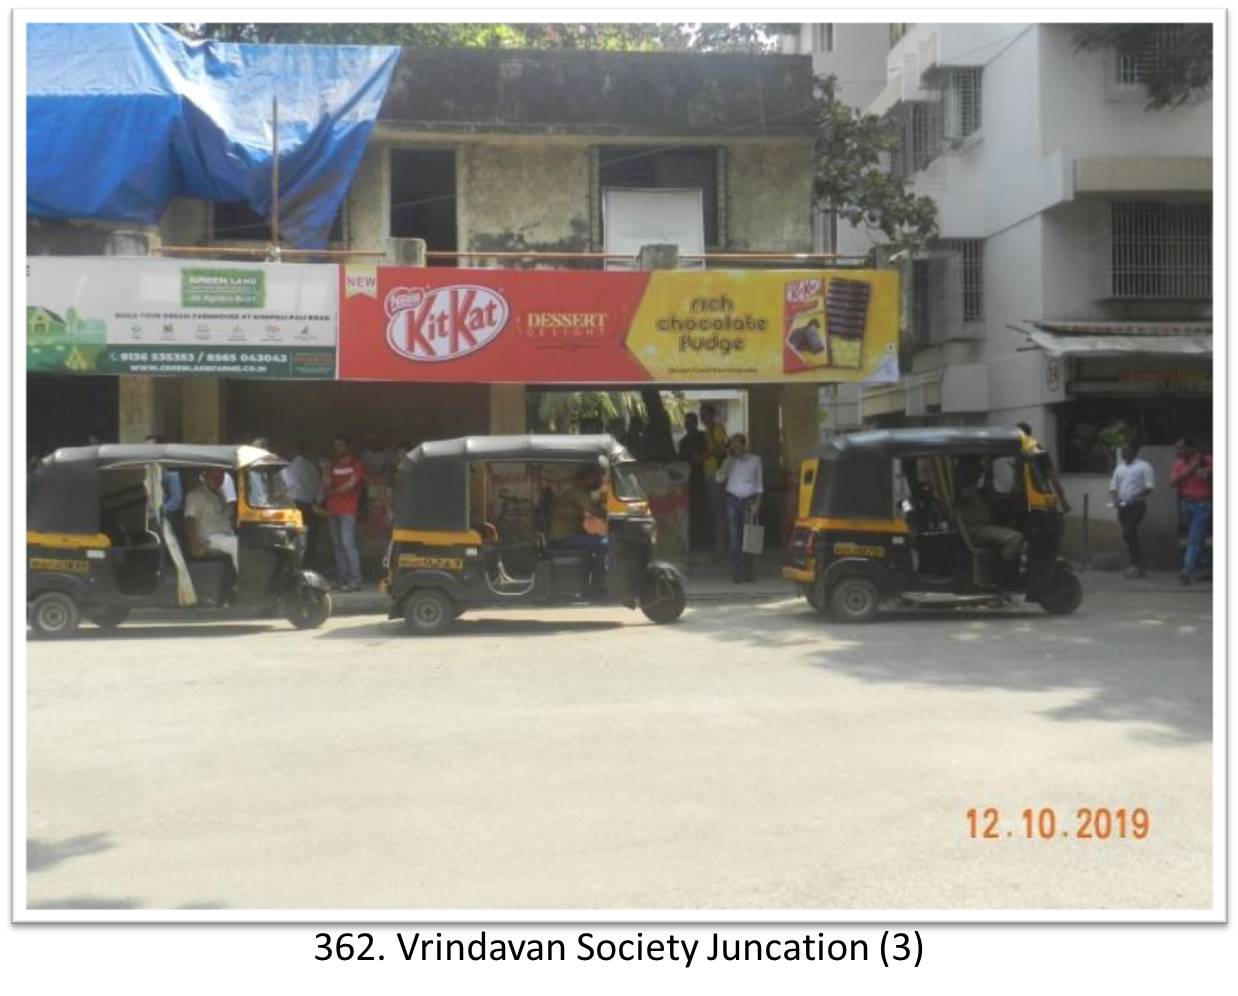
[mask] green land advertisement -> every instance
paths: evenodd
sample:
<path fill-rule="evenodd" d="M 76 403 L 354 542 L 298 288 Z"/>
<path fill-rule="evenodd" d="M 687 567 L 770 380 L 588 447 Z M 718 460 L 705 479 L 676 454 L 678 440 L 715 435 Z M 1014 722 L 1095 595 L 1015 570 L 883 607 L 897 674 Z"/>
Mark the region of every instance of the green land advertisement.
<path fill-rule="evenodd" d="M 299 264 L 243 264 L 215 265 L 156 259 L 33 257 L 27 259 L 26 337 L 28 371 L 45 373 L 189 375 L 260 378 L 330 379 L 335 377 L 338 278 L 334 266 Z"/>

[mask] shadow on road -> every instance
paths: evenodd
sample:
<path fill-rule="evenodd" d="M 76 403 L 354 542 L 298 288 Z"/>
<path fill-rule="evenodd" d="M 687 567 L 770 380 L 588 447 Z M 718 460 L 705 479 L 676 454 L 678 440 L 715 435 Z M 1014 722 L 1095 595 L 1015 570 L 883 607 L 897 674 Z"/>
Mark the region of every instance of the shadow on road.
<path fill-rule="evenodd" d="M 275 623 L 251 623 L 243 624 L 221 623 L 202 624 L 189 623 L 185 624 L 144 625 L 125 625 L 109 630 L 104 630 L 85 624 L 70 640 L 58 641 L 58 645 L 69 648 L 78 640 L 109 641 L 139 640 L 184 637 L 203 638 L 241 637 L 269 632 L 278 627 L 294 633 L 291 625 Z M 37 641 L 42 643 L 51 641 Z"/>
<path fill-rule="evenodd" d="M 801 601 L 733 608 L 729 613 L 709 617 L 707 628 L 718 640 L 739 645 L 795 650 L 810 666 L 875 684 L 896 683 L 1023 692 L 1078 691 L 1078 701 L 1045 712 L 1046 717 L 1063 722 L 1098 720 L 1152 725 L 1133 735 L 1166 743 L 1204 743 L 1212 738 L 1212 677 L 1211 616 L 1207 607 L 1146 609 L 1115 595 L 1086 606 L 1073 617 L 1052 617 L 1037 608 L 917 610 L 884 613 L 874 623 L 851 625 L 829 622 Z"/>
<path fill-rule="evenodd" d="M 555 621 L 509 618 L 498 616 L 475 618 L 466 616 L 457 621 L 453 629 L 439 637 L 417 637 L 407 634 L 399 620 L 386 620 L 347 626 L 337 626 L 316 634 L 319 640 L 359 640 L 404 639 L 414 642 L 429 639 L 447 640 L 466 638 L 472 636 L 541 635 L 599 631 L 624 628 L 626 623 L 609 620 L 575 620 Z"/>
<path fill-rule="evenodd" d="M 28 873 L 45 870 L 72 858 L 102 852 L 114 846 L 105 832 L 96 832 L 52 841 L 28 838 L 26 848 L 27 857 L 26 864 Z"/>
<path fill-rule="evenodd" d="M 55 900 L 28 902 L 28 909 L 91 910 L 134 909 L 143 908 L 141 904 L 135 900 L 128 898 L 111 898 L 84 896 L 77 896 Z"/>

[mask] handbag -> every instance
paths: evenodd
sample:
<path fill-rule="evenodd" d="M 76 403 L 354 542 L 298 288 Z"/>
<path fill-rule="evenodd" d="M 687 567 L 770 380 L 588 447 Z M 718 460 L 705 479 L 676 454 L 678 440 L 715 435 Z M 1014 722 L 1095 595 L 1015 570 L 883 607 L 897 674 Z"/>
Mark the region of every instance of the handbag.
<path fill-rule="evenodd" d="M 757 522 L 757 511 L 755 505 L 749 514 L 749 520 L 743 525 L 742 546 L 742 553 L 747 554 L 761 554 L 764 550 L 764 526 Z"/>

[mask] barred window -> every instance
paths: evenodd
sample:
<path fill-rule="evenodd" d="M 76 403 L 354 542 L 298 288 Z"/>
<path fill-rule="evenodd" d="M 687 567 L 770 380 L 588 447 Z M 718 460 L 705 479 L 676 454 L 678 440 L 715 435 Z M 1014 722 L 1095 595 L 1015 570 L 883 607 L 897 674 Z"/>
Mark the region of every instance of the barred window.
<path fill-rule="evenodd" d="M 834 52 L 834 24 L 830 23 L 811 24 L 811 52 Z"/>
<path fill-rule="evenodd" d="M 960 260 L 961 272 L 962 315 L 963 321 L 975 321 L 983 319 L 983 255 L 984 241 L 980 239 L 937 240 L 936 247 L 943 251 L 958 254 Z"/>
<path fill-rule="evenodd" d="M 978 130 L 981 125 L 981 79 L 982 69 L 977 67 L 953 67 L 945 70 L 942 85 L 944 137 L 948 141 L 961 139 Z"/>
<path fill-rule="evenodd" d="M 898 145 L 891 159 L 892 171 L 897 175 L 906 177 L 927 167 L 934 157 L 935 105 L 925 101 L 911 101 L 898 104 L 892 112 Z"/>
<path fill-rule="evenodd" d="M 1143 44 L 1136 48 L 1117 51 L 1116 66 L 1116 81 L 1122 85 L 1137 85 L 1142 84 L 1161 67 L 1161 63 L 1178 43 L 1182 34 L 1183 26 L 1179 24 L 1156 25 L 1155 30 L 1149 33 Z"/>
<path fill-rule="evenodd" d="M 1210 202 L 1170 202 L 1119 200 L 1111 204 L 1111 293 L 1115 298 L 1138 299 L 1206 300 L 1212 297 L 1212 212 Z"/>
<path fill-rule="evenodd" d="M 889 44 L 891 48 L 906 34 L 910 25 L 907 23 L 891 23 L 889 26 Z"/>

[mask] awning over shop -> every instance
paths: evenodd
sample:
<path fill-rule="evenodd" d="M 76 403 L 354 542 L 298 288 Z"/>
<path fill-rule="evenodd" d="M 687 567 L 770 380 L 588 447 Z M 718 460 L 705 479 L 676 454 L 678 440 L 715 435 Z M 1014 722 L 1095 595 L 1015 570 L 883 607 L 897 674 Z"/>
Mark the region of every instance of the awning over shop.
<path fill-rule="evenodd" d="M 1028 336 L 1036 346 L 1055 356 L 1077 356 L 1112 357 L 1137 355 L 1160 356 L 1212 356 L 1212 322 L 1169 322 L 1041 321 L 1013 327 Z"/>

